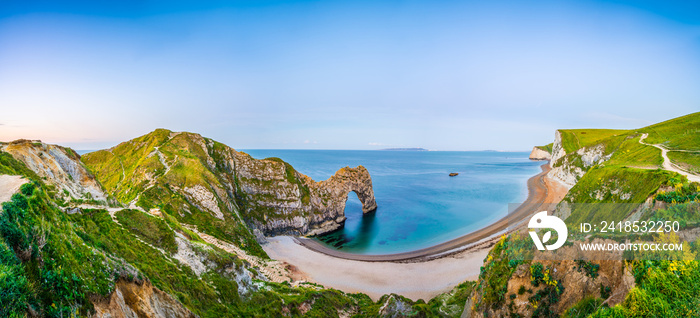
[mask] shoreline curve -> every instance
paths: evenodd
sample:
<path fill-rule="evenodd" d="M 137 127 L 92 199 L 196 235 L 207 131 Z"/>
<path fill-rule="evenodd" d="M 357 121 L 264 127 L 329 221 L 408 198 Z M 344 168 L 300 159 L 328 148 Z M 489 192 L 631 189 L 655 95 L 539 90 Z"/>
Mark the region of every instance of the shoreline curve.
<path fill-rule="evenodd" d="M 293 238 L 296 243 L 310 250 L 337 258 L 359 261 L 372 262 L 394 262 L 419 261 L 424 259 L 440 257 L 448 254 L 468 245 L 480 242 L 504 231 L 512 230 L 516 228 L 509 228 L 510 225 L 524 223 L 525 217 L 544 208 L 545 210 L 555 202 L 545 202 L 549 194 L 549 190 L 545 180 L 547 174 L 551 169 L 549 162 L 539 166 L 543 171 L 528 179 L 527 183 L 528 189 L 528 198 L 512 212 L 487 226 L 454 239 L 429 247 L 403 253 L 369 255 L 348 253 L 340 251 L 327 247 L 315 240 L 309 238 L 297 237 Z"/>

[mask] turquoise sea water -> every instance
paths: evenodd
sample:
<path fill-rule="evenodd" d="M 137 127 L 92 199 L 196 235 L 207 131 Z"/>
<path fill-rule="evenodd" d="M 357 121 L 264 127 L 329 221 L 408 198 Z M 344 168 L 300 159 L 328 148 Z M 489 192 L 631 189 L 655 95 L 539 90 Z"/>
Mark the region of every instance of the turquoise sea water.
<path fill-rule="evenodd" d="M 327 179 L 342 167 L 364 165 L 371 175 L 378 208 L 376 212 L 362 216 L 360 201 L 354 193 L 350 193 L 345 212 L 347 218 L 344 229 L 316 238 L 327 245 L 346 252 L 362 254 L 380 254 L 404 252 L 431 246 L 461 236 L 496 221 L 507 213 L 509 203 L 523 202 L 527 196 L 526 180 L 539 172 L 541 162 L 529 161 L 527 152 L 487 152 L 387 151 L 313 150 L 242 150 L 255 158 L 278 157 L 288 162 L 298 171 L 318 181 Z M 460 173 L 455 177 L 448 177 L 451 172 Z"/>

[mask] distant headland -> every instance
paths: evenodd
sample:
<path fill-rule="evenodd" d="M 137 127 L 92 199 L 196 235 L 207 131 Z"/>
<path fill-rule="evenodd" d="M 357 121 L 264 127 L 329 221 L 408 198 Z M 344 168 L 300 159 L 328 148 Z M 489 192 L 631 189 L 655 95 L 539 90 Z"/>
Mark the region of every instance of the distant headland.
<path fill-rule="evenodd" d="M 386 151 L 429 151 L 428 149 L 422 148 L 384 148 L 386 149 L 381 149 L 379 150 Z"/>

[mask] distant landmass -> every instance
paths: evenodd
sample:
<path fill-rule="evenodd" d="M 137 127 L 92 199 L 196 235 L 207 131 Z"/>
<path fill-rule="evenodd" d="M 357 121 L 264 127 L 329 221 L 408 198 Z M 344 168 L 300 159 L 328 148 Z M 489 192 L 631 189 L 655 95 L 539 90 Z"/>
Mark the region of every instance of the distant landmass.
<path fill-rule="evenodd" d="M 428 151 L 428 149 L 422 148 L 387 148 L 385 149 L 381 149 L 379 150 L 388 151 Z"/>

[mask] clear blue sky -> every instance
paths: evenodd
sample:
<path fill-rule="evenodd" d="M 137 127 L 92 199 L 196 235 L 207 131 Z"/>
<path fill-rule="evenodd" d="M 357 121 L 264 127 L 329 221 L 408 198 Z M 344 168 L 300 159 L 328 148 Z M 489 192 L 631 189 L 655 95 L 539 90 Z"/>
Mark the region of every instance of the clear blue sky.
<path fill-rule="evenodd" d="M 237 148 L 373 149 L 392 147 L 421 147 L 439 150 L 529 150 L 533 145 L 551 143 L 556 128 L 635 128 L 700 110 L 700 6 L 673 2 L 614 1 L 229 1 L 189 4 L 168 1 L 4 2 L 0 6 L 0 140 L 32 138 L 82 149 L 101 149 L 160 128 L 197 132 Z"/>

